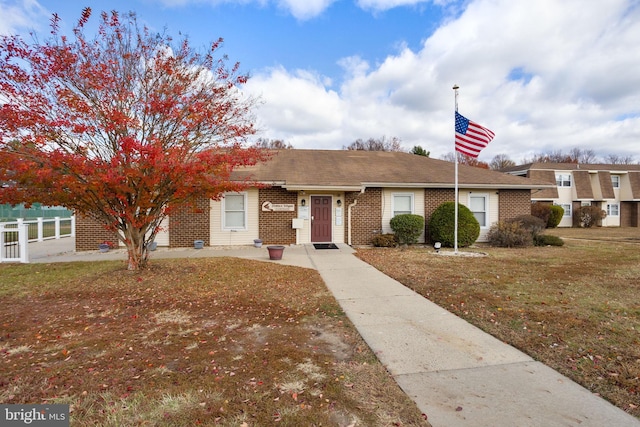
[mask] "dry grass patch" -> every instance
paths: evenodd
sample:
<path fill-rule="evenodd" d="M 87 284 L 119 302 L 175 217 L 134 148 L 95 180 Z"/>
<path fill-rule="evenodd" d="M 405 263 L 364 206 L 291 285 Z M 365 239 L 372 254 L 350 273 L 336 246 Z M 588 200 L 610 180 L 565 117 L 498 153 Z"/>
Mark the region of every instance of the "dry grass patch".
<path fill-rule="evenodd" d="M 287 426 L 428 426 L 414 403 L 398 387 L 363 342 L 315 271 L 263 262 L 228 258 L 185 260 L 158 260 L 145 272 L 128 272 L 117 262 L 55 264 L 0 265 L 3 280 L 0 286 L 2 335 L 0 339 L 0 396 L 3 403 L 70 403 L 73 426 L 199 425 L 248 426 L 282 425 Z"/>
<path fill-rule="evenodd" d="M 406 250 L 381 248 L 358 250 L 359 257 L 439 305 L 557 370 L 635 416 L 640 416 L 640 278 L 640 245 L 632 242 L 640 241 L 640 228 L 628 229 L 572 229 L 564 247 L 538 247 L 522 249 L 480 248 L 488 257 L 437 256 L 432 249 L 414 248 Z M 556 229 L 553 233 L 562 236 L 565 229 Z M 607 240 L 598 239 L 602 234 Z"/>

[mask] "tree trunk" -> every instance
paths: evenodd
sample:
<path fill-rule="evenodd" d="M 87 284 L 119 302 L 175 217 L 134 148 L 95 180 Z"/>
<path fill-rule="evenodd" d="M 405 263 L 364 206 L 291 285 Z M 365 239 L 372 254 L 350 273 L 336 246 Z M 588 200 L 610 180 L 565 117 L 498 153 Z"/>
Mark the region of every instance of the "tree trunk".
<path fill-rule="evenodd" d="M 145 242 L 144 235 L 140 230 L 135 229 L 132 227 L 128 227 L 124 232 L 128 256 L 127 269 L 133 271 L 138 270 L 146 266 L 148 256 L 147 255 L 148 253 Z"/>

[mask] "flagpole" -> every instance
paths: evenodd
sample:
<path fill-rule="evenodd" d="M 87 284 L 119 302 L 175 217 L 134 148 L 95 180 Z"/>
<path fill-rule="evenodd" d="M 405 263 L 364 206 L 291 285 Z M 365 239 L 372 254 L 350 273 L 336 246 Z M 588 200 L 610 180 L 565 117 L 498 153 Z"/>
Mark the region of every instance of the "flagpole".
<path fill-rule="evenodd" d="M 454 198 L 454 254 L 458 254 L 458 157 L 454 142 L 455 171 Z M 454 84 L 453 88 L 455 96 L 455 112 L 458 113 L 458 92 L 459 86 L 456 84 Z M 455 118 L 454 120 L 454 140 L 455 142 Z"/>

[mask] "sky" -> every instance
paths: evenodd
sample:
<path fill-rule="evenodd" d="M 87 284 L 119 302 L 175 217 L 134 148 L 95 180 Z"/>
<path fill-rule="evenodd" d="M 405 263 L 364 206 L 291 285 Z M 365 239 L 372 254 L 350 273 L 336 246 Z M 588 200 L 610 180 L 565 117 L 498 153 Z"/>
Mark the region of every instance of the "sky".
<path fill-rule="evenodd" d="M 97 12 L 104 10 L 135 11 L 139 20 L 158 32 L 164 29 L 176 38 L 185 33 L 193 46 L 205 48 L 214 40 L 225 39 L 221 52 L 251 77 L 242 92 L 260 99 L 254 111 L 260 138 L 284 140 L 295 148 L 341 149 L 358 139 L 399 138 L 407 151 L 419 144 L 436 159 L 454 151 L 454 85 L 458 85 L 457 110 L 467 118 L 496 132 L 495 138 L 478 158 L 488 163 L 496 155 L 505 154 L 518 164 L 541 152 L 591 150 L 600 156 L 614 154 L 640 160 L 640 0 L 187 0 L 0 0 L 0 34 L 19 34 L 28 40 L 32 31 L 41 39 L 48 35 L 50 15 L 55 12 L 63 19 L 63 29 L 71 29 L 87 5 Z"/>

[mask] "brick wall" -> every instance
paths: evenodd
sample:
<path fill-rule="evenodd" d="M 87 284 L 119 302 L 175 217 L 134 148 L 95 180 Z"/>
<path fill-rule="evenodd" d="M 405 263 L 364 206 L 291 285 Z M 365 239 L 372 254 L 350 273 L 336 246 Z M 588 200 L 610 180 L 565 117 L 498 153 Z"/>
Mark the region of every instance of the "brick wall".
<path fill-rule="evenodd" d="M 259 190 L 259 201 L 258 205 L 259 213 L 259 236 L 263 240 L 263 244 L 272 244 L 287 245 L 296 243 L 296 230 L 292 228 L 292 219 L 297 217 L 297 211 L 285 212 L 264 212 L 260 209 L 265 200 L 275 204 L 293 204 L 297 206 L 297 193 L 288 191 L 280 187 L 272 187 Z"/>
<path fill-rule="evenodd" d="M 498 220 L 503 221 L 508 220 L 521 215 L 531 215 L 531 190 L 499 190 L 499 211 Z"/>
<path fill-rule="evenodd" d="M 207 198 L 202 198 L 197 201 L 196 206 L 190 207 L 180 208 L 170 215 L 169 226 L 169 243 L 170 247 L 194 247 L 194 240 L 203 240 L 205 246 L 209 246 L 210 242 L 210 200 Z"/>
<path fill-rule="evenodd" d="M 640 223 L 640 211 L 639 207 L 640 203 L 636 202 L 621 202 L 620 207 L 620 227 L 638 227 Z"/>
<path fill-rule="evenodd" d="M 75 237 L 76 247 L 76 251 L 83 251 L 98 250 L 98 245 L 106 240 L 118 245 L 117 233 L 105 229 L 105 226 L 96 220 L 82 215 L 76 215 L 76 222 Z"/>
<path fill-rule="evenodd" d="M 424 208 L 425 228 L 425 240 L 430 243 L 429 234 L 430 236 L 428 224 L 433 213 L 442 203 L 455 201 L 455 189 L 425 189 L 424 198 L 425 204 Z"/>
<path fill-rule="evenodd" d="M 348 243 L 348 228 L 346 223 L 348 220 L 348 208 L 357 198 L 357 204 L 351 209 L 351 245 L 370 245 L 373 238 L 381 232 L 382 228 L 382 188 L 367 188 L 364 193 L 356 192 L 345 192 L 345 212 L 344 216 L 345 226 L 345 234 L 344 241 Z"/>

